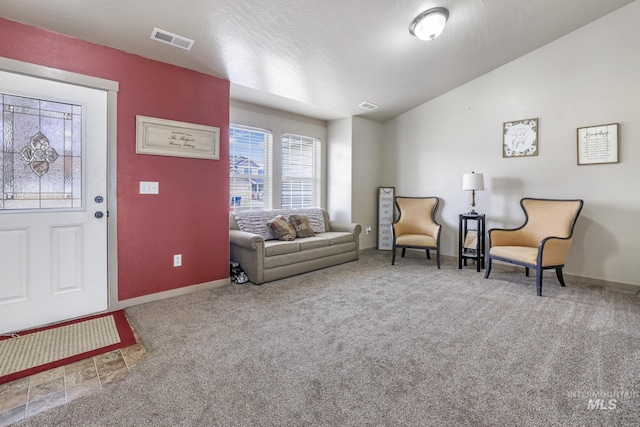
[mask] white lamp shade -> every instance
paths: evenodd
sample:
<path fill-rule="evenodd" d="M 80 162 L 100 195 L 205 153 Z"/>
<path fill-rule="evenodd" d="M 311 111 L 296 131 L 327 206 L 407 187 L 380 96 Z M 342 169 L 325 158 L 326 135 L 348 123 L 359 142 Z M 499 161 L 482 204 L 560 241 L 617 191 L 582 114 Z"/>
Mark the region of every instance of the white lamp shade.
<path fill-rule="evenodd" d="M 482 173 L 475 173 L 471 172 L 473 173 L 468 173 L 463 175 L 463 180 L 462 189 L 465 191 L 480 190 L 484 190 L 484 182 Z"/>
<path fill-rule="evenodd" d="M 414 19 L 410 28 L 410 32 L 418 38 L 422 40 L 432 40 L 439 36 L 444 29 L 448 16 L 448 10 L 444 8 L 435 8 L 424 12 Z"/>

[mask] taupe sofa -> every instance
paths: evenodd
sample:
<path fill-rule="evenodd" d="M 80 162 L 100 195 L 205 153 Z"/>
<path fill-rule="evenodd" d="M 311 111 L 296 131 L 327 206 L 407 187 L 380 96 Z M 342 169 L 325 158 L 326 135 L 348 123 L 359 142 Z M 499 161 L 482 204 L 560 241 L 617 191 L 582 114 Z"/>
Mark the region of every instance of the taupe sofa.
<path fill-rule="evenodd" d="M 359 258 L 359 236 L 362 228 L 359 224 L 331 221 L 326 210 L 317 208 L 308 209 L 251 211 L 231 212 L 229 216 L 230 224 L 230 259 L 238 262 L 247 275 L 249 280 L 255 284 L 259 284 L 355 260 Z M 297 238 L 291 241 L 281 241 L 274 236 L 266 223 L 278 215 L 288 216 L 295 213 L 308 215 L 315 237 Z"/>

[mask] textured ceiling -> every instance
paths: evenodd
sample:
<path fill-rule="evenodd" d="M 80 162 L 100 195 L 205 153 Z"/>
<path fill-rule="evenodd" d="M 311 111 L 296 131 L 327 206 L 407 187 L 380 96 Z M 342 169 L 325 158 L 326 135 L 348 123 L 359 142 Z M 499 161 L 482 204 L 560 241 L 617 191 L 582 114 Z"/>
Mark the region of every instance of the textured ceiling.
<path fill-rule="evenodd" d="M 231 80 L 232 98 L 323 119 L 332 119 L 355 115 L 382 122 L 423 103 L 537 48 L 627 4 L 633 0 L 383 0 L 190 0 L 183 2 L 163 0 L 1 0 L 0 6 L 1 17 Z M 413 18 L 422 11 L 437 6 L 449 8 L 450 16 L 445 30 L 436 41 L 422 41 L 410 35 L 408 29 Z M 154 27 L 195 40 L 193 50 L 187 51 L 151 40 L 150 35 Z M 369 112 L 357 106 L 364 100 L 379 105 L 379 109 Z"/>

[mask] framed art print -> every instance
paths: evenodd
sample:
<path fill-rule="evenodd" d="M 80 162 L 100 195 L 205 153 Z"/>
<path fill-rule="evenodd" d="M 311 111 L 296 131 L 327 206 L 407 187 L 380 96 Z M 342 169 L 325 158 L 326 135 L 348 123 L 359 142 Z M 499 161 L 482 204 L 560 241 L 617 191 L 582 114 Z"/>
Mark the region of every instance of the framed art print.
<path fill-rule="evenodd" d="M 136 120 L 136 153 L 142 154 L 219 160 L 220 140 L 220 129 L 215 127 L 137 115 Z"/>
<path fill-rule="evenodd" d="M 507 158 L 512 157 L 516 157 L 537 156 L 538 152 L 538 118 L 507 122 L 503 123 L 503 157 Z"/>
<path fill-rule="evenodd" d="M 619 124 L 616 123 L 587 127 L 577 128 L 577 161 L 578 165 L 594 164 L 613 163 L 619 162 Z"/>

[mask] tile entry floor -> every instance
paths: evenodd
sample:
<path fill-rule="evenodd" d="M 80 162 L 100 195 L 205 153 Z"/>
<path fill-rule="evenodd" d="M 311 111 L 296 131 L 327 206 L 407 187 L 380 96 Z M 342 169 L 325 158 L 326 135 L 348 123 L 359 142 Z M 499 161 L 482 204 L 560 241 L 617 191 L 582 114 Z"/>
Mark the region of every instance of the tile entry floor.
<path fill-rule="evenodd" d="M 110 384 L 124 378 L 146 355 L 147 351 L 134 329 L 136 344 L 36 374 L 4 384 L 0 384 L 0 427 L 4 427 L 30 416 L 51 408 L 68 403 L 77 398 L 102 390 Z"/>

